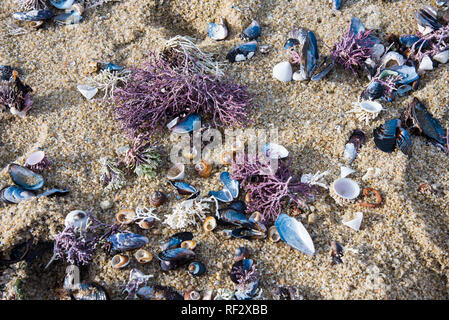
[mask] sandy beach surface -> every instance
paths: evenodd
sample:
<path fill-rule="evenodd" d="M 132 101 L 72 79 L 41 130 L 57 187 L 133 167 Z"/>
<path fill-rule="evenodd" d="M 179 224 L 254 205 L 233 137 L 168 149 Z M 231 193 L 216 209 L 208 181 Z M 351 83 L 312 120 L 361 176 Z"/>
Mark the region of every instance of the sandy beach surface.
<path fill-rule="evenodd" d="M 247 245 L 261 275 L 260 284 L 264 299 L 273 299 L 272 290 L 281 285 L 297 286 L 303 299 L 447 299 L 449 286 L 449 156 L 420 137 L 413 137 L 413 154 L 409 158 L 401 152 L 385 153 L 375 148 L 371 130 L 388 120 L 399 116 L 414 95 L 420 99 L 445 128 L 449 127 L 449 65 L 442 65 L 423 76 L 419 90 L 384 105 L 385 111 L 367 125 L 348 112 L 369 81 L 338 68 L 321 81 L 282 83 L 272 78 L 272 67 L 287 58 L 283 46 L 291 27 L 304 27 L 316 32 L 321 53 L 326 54 L 346 30 L 352 17 L 357 16 L 370 28 L 380 30 L 379 35 L 385 39 L 388 34 L 412 34 L 418 30 L 413 12 L 425 5 L 435 5 L 435 1 L 408 0 L 388 1 L 346 0 L 341 11 L 334 11 L 329 0 L 232 0 L 126 0 L 113 2 L 85 11 L 83 23 L 73 26 L 59 26 L 49 22 L 37 31 L 18 36 L 9 36 L 6 24 L 14 23 L 11 14 L 17 10 L 13 0 L 1 0 L 0 5 L 0 64 L 19 67 L 22 80 L 35 90 L 33 107 L 24 119 L 5 112 L 0 115 L 0 188 L 11 183 L 5 167 L 12 162 L 23 164 L 26 157 L 39 146 L 55 164 L 44 175 L 47 186 L 67 187 L 71 194 L 58 198 L 40 198 L 0 208 L 0 252 L 19 242 L 25 231 L 30 231 L 36 239 L 52 241 L 55 235 L 64 228 L 64 217 L 72 210 L 91 210 L 100 221 L 113 223 L 115 214 L 122 208 L 135 208 L 139 205 L 150 206 L 150 193 L 160 189 L 169 194 L 169 201 L 154 212 L 163 219 L 176 201 L 174 191 L 165 178 L 170 164 L 166 156 L 156 178 L 128 178 L 129 186 L 105 195 L 99 180 L 101 168 L 100 157 L 115 156 L 115 149 L 132 142 L 120 129 L 111 107 L 96 101 L 87 101 L 77 90 L 89 60 L 109 61 L 128 67 L 141 66 L 150 50 L 160 50 L 167 39 L 177 35 L 187 35 L 196 38 L 201 49 L 216 53 L 223 62 L 227 52 L 241 42 L 238 35 L 255 18 L 263 26 L 259 43 L 273 45 L 269 54 L 258 53 L 250 60 L 224 66 L 225 73 L 256 94 L 257 109 L 251 112 L 252 128 L 279 128 L 279 140 L 290 152 L 294 169 L 309 173 L 330 170 L 324 180 L 328 185 L 339 176 L 345 143 L 354 129 L 367 131 L 367 140 L 351 167 L 357 172 L 351 177 L 363 187 L 372 187 L 380 191 L 384 199 L 382 206 L 374 209 L 364 208 L 357 204 L 338 206 L 326 190 L 299 218 L 313 238 L 316 251 L 315 256 L 307 256 L 281 242 L 273 243 L 267 240 L 227 240 L 204 233 L 201 228 L 190 228 L 199 244 L 195 251 L 199 260 L 206 264 L 208 273 L 195 279 L 183 268 L 168 272 L 161 271 L 156 259 L 145 265 L 139 265 L 133 258 L 128 268 L 117 270 L 111 267 L 109 255 L 100 249 L 92 262 L 83 272 L 83 278 L 103 284 L 113 299 L 123 299 L 119 286 L 127 281 L 132 267 L 155 276 L 154 282 L 172 287 L 182 293 L 191 287 L 201 292 L 209 288 L 234 288 L 229 276 L 235 248 Z M 58 299 L 56 288 L 62 287 L 66 263 L 58 261 L 45 271 L 41 270 L 50 257 L 46 255 L 31 267 L 23 261 L 9 268 L 0 268 L 3 285 L 0 292 L 1 299 L 17 299 L 14 289 L 15 278 L 22 278 L 24 299 Z M 134 225 L 128 230 L 147 235 L 151 242 L 145 247 L 156 256 L 160 250 L 158 245 L 176 231 L 160 223 L 150 231 L 143 231 Z M 206 193 L 220 188 L 219 175 L 226 167 L 214 167 L 211 178 L 199 179 L 191 165 L 187 167 L 186 180 Z M 215 42 L 207 37 L 206 24 L 222 16 L 226 18 L 231 33 L 225 41 Z M 357 232 L 342 224 L 343 216 L 358 211 L 364 212 L 361 230 Z M 346 248 L 342 264 L 331 265 L 330 243 L 334 239 Z M 168 151 L 170 143 L 167 132 L 152 137 Z M 434 184 L 437 192 L 427 195 L 417 191 L 422 183 Z M 377 178 L 361 180 L 370 167 L 383 170 Z M 103 211 L 99 203 L 105 200 L 113 201 L 113 207 Z"/>

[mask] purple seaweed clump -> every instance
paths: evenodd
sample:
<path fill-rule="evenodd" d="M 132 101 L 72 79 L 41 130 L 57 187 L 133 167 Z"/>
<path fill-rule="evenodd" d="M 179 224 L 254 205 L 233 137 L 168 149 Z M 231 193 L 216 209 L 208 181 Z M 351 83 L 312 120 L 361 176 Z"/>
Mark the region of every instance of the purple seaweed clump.
<path fill-rule="evenodd" d="M 155 177 L 157 173 L 156 170 L 158 165 L 161 161 L 160 155 L 153 146 L 149 142 L 145 142 L 145 138 L 141 135 L 134 139 L 133 146 L 124 153 L 123 158 L 119 160 L 118 164 L 123 164 L 128 170 L 133 171 L 139 176 L 147 175 Z"/>
<path fill-rule="evenodd" d="M 187 53 L 182 54 L 172 51 L 170 55 L 166 53 L 157 54 L 150 52 L 148 61 L 142 69 L 133 69 L 130 81 L 122 88 L 116 90 L 115 99 L 116 105 L 115 110 L 124 128 L 134 136 L 147 131 L 151 134 L 154 130 L 163 128 L 167 123 L 177 116 L 195 113 L 201 113 L 210 117 L 215 127 L 222 126 L 244 126 L 248 124 L 248 110 L 254 97 L 244 87 L 236 84 L 229 79 L 222 78 L 202 72 L 198 73 L 194 68 L 195 62 Z"/>
<path fill-rule="evenodd" d="M 256 157 L 249 158 L 245 155 L 242 163 L 239 161 L 235 161 L 232 166 L 232 178 L 241 181 L 241 184 L 246 193 L 249 194 L 248 207 L 247 211 L 252 212 L 259 211 L 262 215 L 262 222 L 266 224 L 270 221 L 275 221 L 282 209 L 282 200 L 288 199 L 301 207 L 305 207 L 305 200 L 312 199 L 317 188 L 306 183 L 301 183 L 299 175 L 293 175 L 290 168 L 291 161 L 287 162 L 283 160 L 279 160 L 279 165 L 277 169 L 273 169 L 268 160 L 262 160 Z"/>
<path fill-rule="evenodd" d="M 66 226 L 63 231 L 57 234 L 55 238 L 53 257 L 47 266 L 53 261 L 61 259 L 78 266 L 83 265 L 87 265 L 92 259 L 98 245 L 102 243 L 102 240 L 111 234 L 118 231 L 119 227 L 118 225 L 110 225 L 104 224 L 94 218 L 92 214 L 88 213 L 89 220 L 84 229 L 79 228 L 75 228 L 72 226 Z M 106 231 L 98 232 L 98 228 L 106 228 Z"/>
<path fill-rule="evenodd" d="M 372 33 L 372 30 L 361 31 L 355 35 L 350 28 L 344 35 L 340 42 L 335 43 L 334 48 L 331 52 L 331 56 L 335 62 L 341 65 L 346 69 L 350 70 L 354 73 L 356 73 L 356 68 L 362 67 L 366 59 L 371 57 L 372 53 L 372 41 L 369 39 Z"/>
<path fill-rule="evenodd" d="M 445 26 L 431 32 L 425 35 L 418 35 L 420 40 L 414 43 L 410 50 L 410 58 L 414 59 L 415 61 L 420 62 L 424 56 L 428 55 L 429 57 L 433 57 L 433 56 L 449 49 L 449 24 Z"/>

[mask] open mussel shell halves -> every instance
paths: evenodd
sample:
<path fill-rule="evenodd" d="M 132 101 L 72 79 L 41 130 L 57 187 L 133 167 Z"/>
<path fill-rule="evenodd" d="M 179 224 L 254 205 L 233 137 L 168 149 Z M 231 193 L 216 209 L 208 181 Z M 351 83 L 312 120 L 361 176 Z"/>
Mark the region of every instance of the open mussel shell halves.
<path fill-rule="evenodd" d="M 302 224 L 302 223 L 296 220 L 296 219 L 285 214 L 280 214 L 275 223 L 275 226 L 278 232 L 281 239 L 289 245 L 298 250 L 306 254 L 311 255 L 315 254 L 315 250 L 313 242 L 309 234 Z"/>
<path fill-rule="evenodd" d="M 200 193 L 199 189 L 198 192 L 194 187 L 187 183 L 182 181 L 169 181 L 175 188 L 178 192 L 180 195 L 189 196 L 187 199 L 193 199 L 197 197 Z"/>
<path fill-rule="evenodd" d="M 229 172 L 222 172 L 220 175 L 220 180 L 223 184 L 226 190 L 227 189 L 228 190 L 234 199 L 238 197 L 239 191 L 239 181 L 237 180 L 233 180 L 230 175 Z"/>
<path fill-rule="evenodd" d="M 410 135 L 407 130 L 403 128 L 399 128 L 397 135 L 397 140 L 396 142 L 398 147 L 403 153 L 407 155 L 411 155 L 412 151 L 412 148 L 413 144 Z"/>
<path fill-rule="evenodd" d="M 38 174 L 27 168 L 14 163 L 9 165 L 8 171 L 11 178 L 14 183 L 24 189 L 29 190 L 37 190 L 41 188 L 44 184 L 44 179 L 42 175 Z"/>
<path fill-rule="evenodd" d="M 373 131 L 374 140 L 376 147 L 385 152 L 393 152 L 395 148 L 396 144 L 396 135 L 397 129 L 400 124 L 400 119 L 392 119 L 375 129 Z"/>
<path fill-rule="evenodd" d="M 30 10 L 32 11 L 14 13 L 13 16 L 14 19 L 24 21 L 40 21 L 49 19 L 53 17 L 54 13 L 50 10 Z"/>
<path fill-rule="evenodd" d="M 81 283 L 77 284 L 70 290 L 72 299 L 77 300 L 109 300 L 109 296 L 105 289 L 101 286 L 97 284 L 92 282 L 93 283 Z"/>
<path fill-rule="evenodd" d="M 173 132 L 178 133 L 188 133 L 193 132 L 196 126 L 199 128 L 201 127 L 201 117 L 199 114 L 193 113 L 178 122 L 174 126 L 170 128 Z"/>
<path fill-rule="evenodd" d="M 113 234 L 107 238 L 107 241 L 111 243 L 111 249 L 110 254 L 114 254 L 131 250 L 138 249 L 149 243 L 149 241 L 147 237 L 140 235 L 128 232 L 124 233 L 117 233 Z"/>
<path fill-rule="evenodd" d="M 0 200 L 5 202 L 8 203 L 14 203 L 16 204 L 24 200 L 27 200 L 32 198 L 36 195 L 30 191 L 24 189 L 18 186 L 10 186 L 3 188 L 0 192 Z"/>

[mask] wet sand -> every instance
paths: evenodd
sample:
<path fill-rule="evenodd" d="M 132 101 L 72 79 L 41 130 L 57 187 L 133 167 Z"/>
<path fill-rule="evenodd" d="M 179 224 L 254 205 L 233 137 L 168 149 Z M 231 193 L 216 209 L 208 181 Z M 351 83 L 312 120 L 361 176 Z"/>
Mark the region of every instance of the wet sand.
<path fill-rule="evenodd" d="M 157 261 L 141 266 L 133 259 L 127 268 L 115 271 L 110 264 L 110 256 L 101 250 L 86 270 L 83 278 L 98 282 L 107 288 L 113 299 L 121 299 L 119 287 L 127 281 L 131 269 L 135 267 L 147 274 L 154 274 L 156 283 L 172 286 L 182 293 L 190 286 L 202 292 L 208 287 L 233 289 L 233 284 L 228 276 L 235 248 L 247 245 L 262 275 L 260 282 L 264 299 L 273 299 L 272 290 L 279 285 L 297 285 L 304 299 L 448 299 L 449 191 L 449 157 L 421 137 L 413 137 L 413 155 L 409 158 L 398 151 L 388 154 L 376 149 L 371 130 L 387 120 L 398 116 L 411 99 L 411 95 L 395 99 L 378 118 L 367 125 L 348 112 L 368 82 L 340 69 L 335 70 L 322 81 L 281 83 L 272 78 L 272 66 L 286 59 L 283 47 L 288 31 L 294 27 L 304 27 L 315 31 L 322 54 L 328 54 L 331 46 L 347 30 L 351 16 L 358 16 L 368 28 L 379 28 L 384 39 L 389 33 L 406 34 L 417 32 L 414 10 L 436 1 L 344 1 L 342 11 L 332 11 L 330 1 L 251 1 L 185 0 L 167 1 L 131 0 L 108 4 L 85 12 L 83 23 L 65 27 L 49 23 L 38 31 L 10 38 L 3 23 L 12 23 L 13 0 L 2 0 L 0 4 L 0 63 L 20 68 L 22 79 L 35 90 L 33 107 L 25 119 L 2 113 L 0 119 L 0 188 L 11 182 L 5 168 L 12 162 L 22 164 L 29 153 L 40 146 L 54 162 L 52 169 L 45 172 L 46 186 L 69 187 L 70 195 L 60 198 L 42 198 L 0 208 L 0 252 L 19 242 L 24 229 L 30 231 L 36 239 L 51 240 L 62 229 L 65 215 L 74 209 L 91 210 L 101 221 L 112 223 L 118 210 L 149 204 L 151 191 L 163 190 L 170 195 L 170 201 L 155 211 L 162 218 L 171 211 L 176 196 L 164 177 L 170 165 L 167 157 L 156 179 L 129 178 L 129 186 L 105 196 L 99 180 L 101 166 L 99 159 L 105 156 L 115 156 L 115 149 L 132 141 L 120 130 L 110 106 L 87 100 L 75 89 L 82 81 L 87 61 L 96 59 L 133 67 L 144 63 L 148 50 L 160 50 L 164 41 L 178 34 L 196 37 L 202 49 L 217 53 L 222 61 L 229 50 L 241 42 L 237 35 L 255 18 L 263 26 L 259 44 L 273 44 L 273 50 L 265 55 L 257 53 L 251 60 L 226 66 L 226 74 L 256 93 L 257 108 L 251 115 L 254 128 L 279 128 L 279 140 L 290 152 L 295 169 L 308 173 L 330 170 L 325 180 L 329 184 L 338 177 L 345 143 L 353 130 L 358 128 L 368 133 L 366 142 L 351 167 L 357 171 L 353 177 L 363 187 L 374 187 L 382 193 L 384 201 L 380 208 L 365 209 L 356 204 L 341 208 L 325 191 L 313 204 L 316 221 L 308 224 L 309 209 L 299 218 L 314 239 L 316 254 L 308 257 L 281 242 L 273 244 L 267 240 L 227 240 L 207 235 L 201 229 L 190 228 L 199 244 L 195 251 L 199 259 L 207 264 L 207 274 L 195 279 L 183 268 L 166 273 L 161 272 Z M 17 276 L 24 279 L 24 299 L 57 299 L 55 288 L 61 288 L 66 264 L 58 260 L 46 272 L 22 262 L 2 274 L 7 281 L 0 294 L 2 299 L 14 299 L 13 283 Z M 449 126 L 449 68 L 445 65 L 423 75 L 420 90 L 414 93 L 445 128 Z M 231 30 L 227 40 L 218 43 L 206 37 L 206 24 L 224 15 Z M 187 171 L 187 180 L 205 192 L 219 189 L 219 173 L 226 168 L 214 167 L 211 179 L 198 179 L 191 165 Z M 153 231 L 144 232 L 133 226 L 129 230 L 147 235 L 150 239 L 149 249 L 155 256 L 159 251 L 158 244 L 175 231 L 159 223 Z M 360 232 L 353 231 L 341 223 L 343 215 L 363 210 L 364 216 Z M 342 264 L 331 266 L 330 240 L 336 240 L 346 248 Z M 438 193 L 428 196 L 418 193 L 420 183 L 438 184 Z M 365 181 L 361 179 L 369 167 L 382 168 L 381 176 Z M 170 145 L 165 132 L 153 139 L 169 150 Z M 115 203 L 111 209 L 102 210 L 99 203 L 107 198 Z M 231 9 L 232 3 L 242 11 Z M 40 268 L 48 261 L 42 258 Z"/>

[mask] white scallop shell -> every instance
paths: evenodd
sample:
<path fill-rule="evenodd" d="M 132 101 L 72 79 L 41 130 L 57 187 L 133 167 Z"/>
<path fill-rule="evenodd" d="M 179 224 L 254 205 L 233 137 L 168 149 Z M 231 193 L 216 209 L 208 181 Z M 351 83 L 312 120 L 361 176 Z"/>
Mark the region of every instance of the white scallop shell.
<path fill-rule="evenodd" d="M 420 63 L 418 71 L 424 71 L 433 70 L 433 63 L 431 59 L 427 54 L 426 56 L 424 56 Z"/>
<path fill-rule="evenodd" d="M 284 82 L 288 82 L 292 80 L 292 76 L 293 72 L 291 64 L 287 61 L 283 61 L 275 65 L 273 69 L 273 77 L 278 80 Z"/>
<path fill-rule="evenodd" d="M 432 57 L 433 59 L 434 60 L 440 63 L 445 64 L 449 59 L 449 50 L 445 50 L 437 54 Z"/>
<path fill-rule="evenodd" d="M 185 174 L 185 168 L 184 164 L 180 163 L 173 165 L 169 170 L 167 174 L 167 178 L 170 180 L 180 180 L 184 178 Z M 172 173 L 174 172 L 178 172 L 176 171 L 180 172 L 177 174 Z"/>
<path fill-rule="evenodd" d="M 366 100 L 367 101 L 363 101 L 360 103 L 360 107 L 365 111 L 371 113 L 378 113 L 383 110 L 383 108 L 381 104 L 379 102 Z"/>
<path fill-rule="evenodd" d="M 83 211 L 79 210 L 74 210 L 70 212 L 69 212 L 66 217 L 64 223 L 66 227 L 82 228 L 83 230 L 86 226 L 88 218 L 87 214 Z"/>
<path fill-rule="evenodd" d="M 347 221 L 343 221 L 343 224 L 347 226 L 356 231 L 359 231 L 362 221 L 363 217 L 363 213 L 361 212 L 357 212 L 353 214 L 353 219 Z"/>
<path fill-rule="evenodd" d="M 92 99 L 97 93 L 98 92 L 98 88 L 89 86 L 87 85 L 78 85 L 77 88 L 80 93 L 88 100 Z"/>
<path fill-rule="evenodd" d="M 31 154 L 25 161 L 25 165 L 29 165 L 31 166 L 35 165 L 39 163 L 43 160 L 45 156 L 45 152 L 40 150 Z"/>

